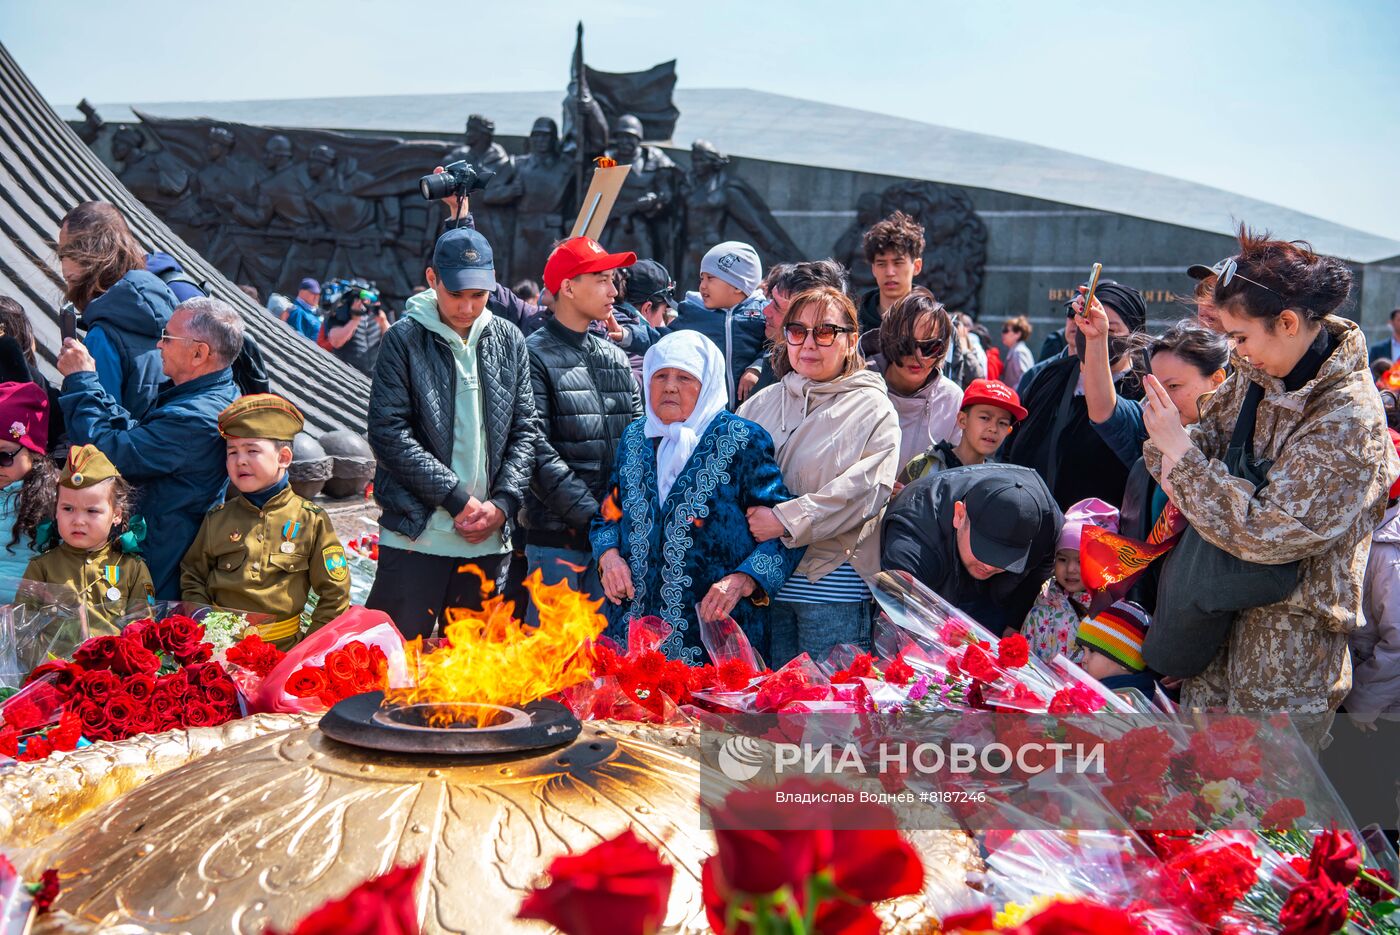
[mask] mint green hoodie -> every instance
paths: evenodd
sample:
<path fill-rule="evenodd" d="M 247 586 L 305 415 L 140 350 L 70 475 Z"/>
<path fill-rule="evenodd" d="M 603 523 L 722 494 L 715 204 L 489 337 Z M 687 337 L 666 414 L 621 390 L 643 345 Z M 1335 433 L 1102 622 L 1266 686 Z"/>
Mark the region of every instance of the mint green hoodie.
<path fill-rule="evenodd" d="M 482 423 L 482 406 L 480 384 L 478 379 L 476 346 L 493 314 L 487 308 L 473 324 L 465 341 L 440 318 L 436 294 L 428 290 L 408 298 L 405 316 L 417 322 L 441 340 L 449 348 L 457 370 L 453 430 L 453 448 L 448 466 L 466 486 L 472 496 L 484 502 L 489 496 L 489 481 Z M 510 550 L 510 544 L 504 541 L 499 532 L 480 543 L 471 543 L 455 532 L 453 517 L 440 505 L 430 514 L 426 527 L 416 540 L 388 530 L 381 531 L 381 544 L 405 550 L 436 555 L 467 558 L 500 554 Z"/>

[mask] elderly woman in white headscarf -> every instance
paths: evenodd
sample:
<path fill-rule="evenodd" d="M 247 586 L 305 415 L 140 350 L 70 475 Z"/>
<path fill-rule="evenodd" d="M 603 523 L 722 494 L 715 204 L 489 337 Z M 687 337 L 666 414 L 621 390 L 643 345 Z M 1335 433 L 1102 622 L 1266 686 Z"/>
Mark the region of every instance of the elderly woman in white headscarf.
<path fill-rule="evenodd" d="M 761 426 L 727 412 L 728 394 L 723 354 L 708 338 L 689 330 L 663 336 L 644 356 L 645 415 L 624 430 L 610 479 L 611 492 L 591 527 L 591 540 L 615 634 L 625 633 L 627 621 L 646 616 L 659 616 L 673 628 L 662 648 L 669 656 L 697 665 L 705 661 L 698 621 L 734 617 L 757 648 L 766 645 L 766 605 L 798 564 L 803 550 L 790 550 L 775 540 L 760 544 L 751 536 L 745 512 L 755 506 L 773 507 L 792 498 L 776 462 L 771 437 Z"/>

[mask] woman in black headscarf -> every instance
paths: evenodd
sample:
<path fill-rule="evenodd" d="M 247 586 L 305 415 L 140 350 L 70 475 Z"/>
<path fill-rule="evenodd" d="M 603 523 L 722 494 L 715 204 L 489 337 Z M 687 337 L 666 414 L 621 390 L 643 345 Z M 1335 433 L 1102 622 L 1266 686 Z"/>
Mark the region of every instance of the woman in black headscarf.
<path fill-rule="evenodd" d="M 1085 337 L 1076 331 L 1070 353 L 1040 368 L 1021 397 L 1028 414 L 1009 439 L 1004 460 L 1038 470 L 1063 511 L 1084 498 L 1094 497 L 1121 506 L 1129 469 L 1099 435 L 1088 415 L 1081 374 Z M 1110 280 L 1100 280 L 1095 293 L 1109 318 L 1109 357 L 1118 395 L 1128 399 L 1142 399 L 1142 387 L 1132 368 L 1134 352 L 1142 338 L 1146 323 L 1146 305 L 1138 290 Z"/>

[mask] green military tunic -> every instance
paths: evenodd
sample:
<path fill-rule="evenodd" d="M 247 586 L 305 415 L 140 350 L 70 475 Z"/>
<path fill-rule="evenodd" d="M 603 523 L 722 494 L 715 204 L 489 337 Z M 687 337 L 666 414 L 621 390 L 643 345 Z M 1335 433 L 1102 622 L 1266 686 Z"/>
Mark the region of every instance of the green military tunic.
<path fill-rule="evenodd" d="M 287 487 L 272 496 L 260 510 L 240 494 L 210 511 L 181 563 L 182 599 L 236 611 L 270 614 L 275 620 L 258 628 L 262 637 L 286 649 L 299 639 L 300 615 L 312 590 L 319 596 L 312 620 L 312 630 L 329 622 L 349 607 L 349 570 L 342 545 L 325 511 Z"/>
<path fill-rule="evenodd" d="M 153 594 L 152 578 L 143 560 L 137 555 L 124 552 L 113 543 L 89 552 L 61 543 L 31 560 L 24 574 L 26 580 L 65 586 L 74 590 L 86 608 L 89 633 L 94 636 L 119 634 L 119 619 L 149 609 Z"/>

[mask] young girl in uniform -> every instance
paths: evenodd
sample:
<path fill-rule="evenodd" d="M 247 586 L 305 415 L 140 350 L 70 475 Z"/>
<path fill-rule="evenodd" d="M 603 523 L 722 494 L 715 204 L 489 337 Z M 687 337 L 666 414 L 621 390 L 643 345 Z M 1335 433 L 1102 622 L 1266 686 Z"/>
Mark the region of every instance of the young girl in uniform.
<path fill-rule="evenodd" d="M 135 553 L 138 536 L 127 530 L 133 491 L 108 459 L 92 445 L 73 446 L 57 486 L 55 518 L 59 542 L 30 562 L 24 576 L 28 580 L 65 586 L 74 590 L 87 610 L 89 635 L 114 635 L 120 631 L 120 619 L 148 607 L 153 597 L 152 579 L 144 562 Z"/>

